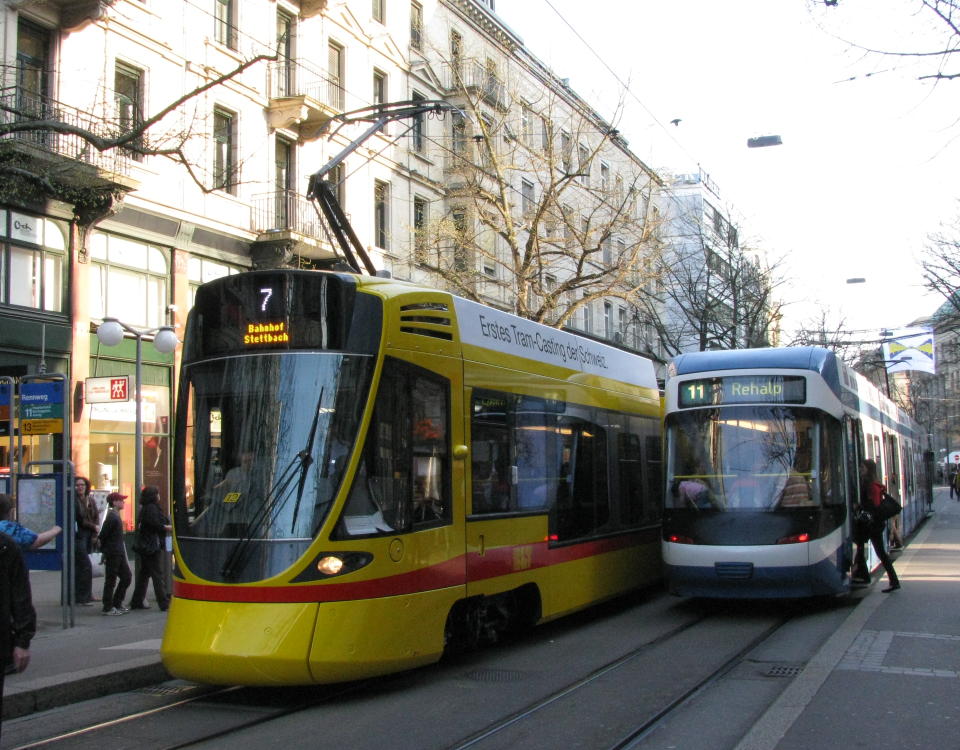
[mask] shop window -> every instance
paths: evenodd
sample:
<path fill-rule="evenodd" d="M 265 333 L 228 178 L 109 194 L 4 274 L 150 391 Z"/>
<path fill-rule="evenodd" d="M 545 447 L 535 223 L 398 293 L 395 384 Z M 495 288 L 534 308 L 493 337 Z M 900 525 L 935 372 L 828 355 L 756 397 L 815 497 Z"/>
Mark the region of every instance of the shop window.
<path fill-rule="evenodd" d="M 60 223 L 52 220 L 13 212 L 0 212 L 0 224 L 3 230 L 4 238 L 0 254 L 0 303 L 59 313 L 65 311 L 66 281 L 66 244 L 64 231 Z"/>
<path fill-rule="evenodd" d="M 188 261 L 187 266 L 189 288 L 190 304 L 192 308 L 197 289 L 200 285 L 216 279 L 242 272 L 244 268 L 197 256 L 191 256 Z"/>
<path fill-rule="evenodd" d="M 119 236 L 98 232 L 89 239 L 91 262 L 89 307 L 91 319 L 115 318 L 135 327 L 156 328 L 166 323 L 166 310 L 169 303 L 169 253 L 165 249 Z"/>

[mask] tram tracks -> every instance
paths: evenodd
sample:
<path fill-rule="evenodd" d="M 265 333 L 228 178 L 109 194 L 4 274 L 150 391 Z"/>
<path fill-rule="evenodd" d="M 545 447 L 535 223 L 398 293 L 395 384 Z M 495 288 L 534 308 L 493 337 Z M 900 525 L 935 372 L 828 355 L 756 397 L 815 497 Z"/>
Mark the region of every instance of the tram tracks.
<path fill-rule="evenodd" d="M 539 713 L 560 701 L 574 699 L 580 702 L 578 694 L 589 690 L 596 683 L 648 654 L 655 649 L 676 640 L 678 636 L 695 629 L 709 619 L 708 614 L 683 624 L 598 669 L 589 675 L 566 686 L 454 745 L 447 750 L 466 750 L 482 746 L 505 747 L 512 745 L 512 740 L 497 742 L 498 736 L 524 722 L 537 723 Z M 642 740 L 664 722 L 676 711 L 735 668 L 758 646 L 768 639 L 791 618 L 784 614 L 773 621 L 711 672 L 669 699 L 664 705 L 649 709 L 645 718 L 612 743 L 603 745 L 610 750 L 626 750 L 637 747 Z"/>
<path fill-rule="evenodd" d="M 485 650 L 435 666 L 366 682 L 293 689 L 179 687 L 201 692 L 71 731 L 51 733 L 43 739 L 14 745 L 19 748 L 136 748 L 140 750 L 257 745 L 269 737 L 289 737 L 290 746 L 300 745 L 316 730 L 328 744 L 361 748 L 381 747 L 386 736 L 397 750 L 431 747 L 464 750 L 516 747 L 545 748 L 567 744 L 621 750 L 637 747 L 655 730 L 746 659 L 750 653 L 792 618 L 790 613 L 746 607 L 729 611 L 659 597 L 590 621 L 545 626 L 516 643 Z M 428 742 L 415 733 L 424 726 L 432 727 Z"/>

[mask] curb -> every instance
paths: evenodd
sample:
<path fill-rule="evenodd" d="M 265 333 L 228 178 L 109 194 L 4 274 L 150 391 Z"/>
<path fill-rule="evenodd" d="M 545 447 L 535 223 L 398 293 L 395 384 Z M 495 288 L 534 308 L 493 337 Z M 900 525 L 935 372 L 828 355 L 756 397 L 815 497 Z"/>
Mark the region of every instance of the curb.
<path fill-rule="evenodd" d="M 48 678 L 23 685 L 20 689 L 3 694 L 2 702 L 2 720 L 18 718 L 32 713 L 156 684 L 171 679 L 157 655 L 128 660 L 120 670 L 114 665 L 92 668 Z"/>

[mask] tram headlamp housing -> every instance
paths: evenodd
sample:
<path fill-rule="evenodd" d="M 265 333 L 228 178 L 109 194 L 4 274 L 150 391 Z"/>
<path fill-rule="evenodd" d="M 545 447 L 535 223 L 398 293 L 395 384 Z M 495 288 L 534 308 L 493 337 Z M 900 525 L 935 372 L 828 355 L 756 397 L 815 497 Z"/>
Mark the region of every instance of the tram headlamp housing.
<path fill-rule="evenodd" d="M 351 573 L 369 564 L 373 560 L 373 555 L 367 552 L 341 551 L 324 551 L 316 555 L 308 566 L 290 582 L 301 582 L 323 580 Z"/>

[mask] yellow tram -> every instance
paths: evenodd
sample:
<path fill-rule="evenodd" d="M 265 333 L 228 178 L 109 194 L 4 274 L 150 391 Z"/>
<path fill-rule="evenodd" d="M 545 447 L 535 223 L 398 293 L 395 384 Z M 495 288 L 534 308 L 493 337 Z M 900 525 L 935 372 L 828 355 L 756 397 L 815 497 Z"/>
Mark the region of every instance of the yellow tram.
<path fill-rule="evenodd" d="M 176 435 L 173 516 L 176 562 L 172 601 L 162 646 L 163 664 L 177 677 L 208 683 L 263 685 L 330 683 L 403 670 L 438 660 L 447 648 L 495 641 L 505 631 L 556 618 L 660 578 L 661 401 L 651 362 L 594 341 L 507 314 L 445 293 L 393 280 L 325 272 L 284 270 L 243 273 L 200 286 L 185 335 Z"/>

